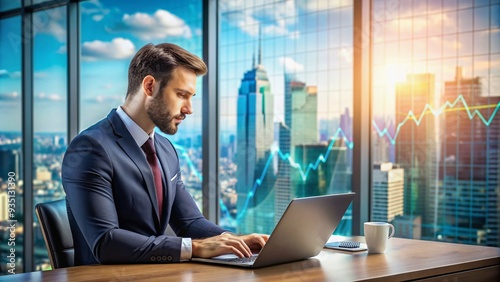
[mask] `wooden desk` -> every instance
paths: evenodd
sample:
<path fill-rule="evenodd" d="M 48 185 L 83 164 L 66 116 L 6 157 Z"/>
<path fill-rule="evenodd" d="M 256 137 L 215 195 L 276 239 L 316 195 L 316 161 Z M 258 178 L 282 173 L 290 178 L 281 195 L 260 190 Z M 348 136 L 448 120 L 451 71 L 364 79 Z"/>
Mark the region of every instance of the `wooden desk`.
<path fill-rule="evenodd" d="M 159 281 L 293 281 L 397 281 L 412 280 L 435 281 L 500 281 L 500 248 L 487 247 L 394 238 L 389 240 L 388 253 L 368 255 L 366 251 L 355 253 L 331 250 L 324 250 L 316 257 L 307 260 L 252 270 L 190 262 L 170 264 L 99 265 L 93 266 L 82 266 L 42 272 L 36 272 L 4 276 L 0 276 L 0 281 Z M 343 237 L 332 237 L 332 240 L 347 239 Z M 364 241 L 363 237 L 355 237 L 354 240 Z"/>

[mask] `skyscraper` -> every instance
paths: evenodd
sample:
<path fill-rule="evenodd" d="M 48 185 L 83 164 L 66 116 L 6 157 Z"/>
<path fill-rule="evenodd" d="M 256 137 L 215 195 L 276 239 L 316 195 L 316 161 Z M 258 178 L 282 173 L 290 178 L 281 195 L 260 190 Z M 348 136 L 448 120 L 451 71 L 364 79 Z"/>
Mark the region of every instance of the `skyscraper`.
<path fill-rule="evenodd" d="M 237 148 L 236 159 L 238 168 L 236 189 L 238 197 L 237 208 L 239 219 L 244 218 L 244 223 L 238 225 L 241 233 L 254 232 L 260 232 L 258 228 L 265 224 L 266 219 L 271 211 L 258 210 L 257 214 L 250 210 L 262 203 L 270 195 L 274 182 L 274 173 L 271 166 L 266 165 L 272 156 L 271 150 L 274 134 L 274 102 L 267 73 L 261 61 L 261 52 L 259 47 L 259 58 L 257 64 L 254 64 L 253 68 L 245 73 L 239 89 L 237 112 Z M 272 205 L 263 205 L 270 209 Z"/>
<path fill-rule="evenodd" d="M 414 216 L 422 216 L 422 237 L 435 237 L 435 194 L 437 183 L 437 140 L 435 132 L 435 117 L 425 109 L 429 106 L 434 107 L 435 93 L 435 79 L 433 74 L 412 74 L 407 76 L 406 82 L 396 84 L 396 124 L 402 124 L 396 137 L 395 152 L 395 162 L 401 165 L 404 170 L 405 179 L 404 202 L 405 215 Z"/>
<path fill-rule="evenodd" d="M 280 218 L 291 199 L 296 197 L 304 182 L 299 170 L 306 170 L 311 157 L 302 155 L 299 161 L 296 157 L 296 147 L 299 145 L 304 146 L 318 144 L 317 113 L 317 87 L 313 86 L 306 86 L 306 83 L 300 81 L 292 74 L 285 73 L 284 90 L 284 123 L 281 124 L 280 129 L 279 146 L 282 153 L 287 154 L 292 162 L 300 164 L 302 168 L 292 167 L 289 159 L 279 160 L 277 180 L 275 186 L 275 223 Z M 314 163 L 321 154 L 317 154 L 313 161 Z M 300 152 L 308 152 L 305 149 Z M 321 153 L 325 154 L 326 149 Z"/>
<path fill-rule="evenodd" d="M 0 178 L 6 179 L 9 173 L 14 173 L 17 180 L 22 179 L 20 157 L 21 159 L 20 149 L 14 149 L 10 146 L 5 145 L 0 147 Z"/>
<path fill-rule="evenodd" d="M 285 109 L 285 114 L 291 114 L 292 122 L 289 126 L 292 134 L 291 139 L 291 146 L 292 148 L 298 145 L 317 144 L 318 140 L 317 111 L 318 106 L 317 103 L 317 86 L 306 86 L 305 83 L 295 80 L 290 80 L 292 95 L 291 112 Z M 285 84 L 287 81 L 288 75 L 285 75 Z M 292 149 L 292 158 L 294 157 L 294 153 Z"/>
<path fill-rule="evenodd" d="M 341 138 L 344 137 L 350 142 L 352 142 L 353 138 L 352 133 L 353 125 L 353 121 L 348 107 L 346 107 L 343 114 L 340 117 L 340 128 L 343 132 L 343 136 L 337 136 Z M 351 168 L 352 166 L 352 150 L 348 150 L 347 153 L 347 157 L 348 167 Z M 344 138 L 342 143 L 345 147 L 347 145 Z"/>
<path fill-rule="evenodd" d="M 372 189 L 372 193 L 371 197 L 372 209 L 371 220 L 374 221 L 390 222 L 394 220 L 396 216 L 403 215 L 404 176 L 404 170 L 391 163 L 373 164 Z"/>
<path fill-rule="evenodd" d="M 442 104 L 457 102 L 453 110 L 444 112 L 441 124 L 441 131 L 443 135 L 440 174 L 441 181 L 439 205 L 437 212 L 440 239 L 453 242 L 496 246 L 500 243 L 499 232 L 500 212 L 498 208 L 500 192 L 498 176 L 500 172 L 500 120 L 494 116 L 500 102 L 500 97 L 487 97 L 482 95 L 482 85 L 480 77 L 468 78 L 463 77 L 461 67 L 457 67 L 454 81 L 445 81 L 445 92 L 442 98 Z"/>

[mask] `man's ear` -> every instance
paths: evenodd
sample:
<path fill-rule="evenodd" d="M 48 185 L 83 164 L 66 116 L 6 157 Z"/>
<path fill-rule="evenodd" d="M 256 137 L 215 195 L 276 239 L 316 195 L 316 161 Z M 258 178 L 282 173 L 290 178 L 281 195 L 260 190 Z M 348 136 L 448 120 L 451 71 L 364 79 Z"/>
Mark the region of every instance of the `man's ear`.
<path fill-rule="evenodd" d="M 152 96 L 153 94 L 154 86 L 156 81 L 154 77 L 150 75 L 148 75 L 143 78 L 142 85 L 143 92 L 148 96 Z"/>

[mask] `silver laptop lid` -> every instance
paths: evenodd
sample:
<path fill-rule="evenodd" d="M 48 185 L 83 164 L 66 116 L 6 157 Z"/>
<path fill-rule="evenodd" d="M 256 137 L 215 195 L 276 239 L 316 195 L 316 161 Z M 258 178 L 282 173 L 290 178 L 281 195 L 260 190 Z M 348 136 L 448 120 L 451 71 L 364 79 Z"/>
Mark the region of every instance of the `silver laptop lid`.
<path fill-rule="evenodd" d="M 242 263 L 240 259 L 236 259 L 236 256 L 231 254 L 208 259 L 200 258 L 192 258 L 192 261 L 212 263 L 244 267 L 257 268 L 300 260 L 309 258 L 318 255 L 328 240 L 339 224 L 344 214 L 354 197 L 355 193 L 348 193 L 302 198 L 298 198 L 291 201 L 288 206 L 265 245 L 258 255 L 255 261 Z"/>
<path fill-rule="evenodd" d="M 299 260 L 304 259 L 318 255 L 328 240 L 339 224 L 343 216 L 354 197 L 355 193 L 347 193 L 345 194 L 339 194 L 300 198 L 292 200 L 279 221 L 266 244 L 258 256 L 253 266 L 254 268 Z"/>

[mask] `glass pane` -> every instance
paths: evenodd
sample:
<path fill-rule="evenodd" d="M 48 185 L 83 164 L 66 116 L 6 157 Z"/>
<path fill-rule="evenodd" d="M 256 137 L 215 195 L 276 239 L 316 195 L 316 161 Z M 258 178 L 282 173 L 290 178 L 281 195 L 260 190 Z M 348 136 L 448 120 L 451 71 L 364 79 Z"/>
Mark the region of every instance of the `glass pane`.
<path fill-rule="evenodd" d="M 21 60 L 22 56 L 21 49 L 21 17 L 13 17 L 6 19 L 0 20 L 0 110 L 2 118 L 0 118 L 0 239 L 0 256 L 4 262 L 0 264 L 0 275 L 23 273 L 23 232 L 24 225 L 23 202 L 23 180 L 24 176 L 22 172 L 22 93 Z"/>
<path fill-rule="evenodd" d="M 22 7 L 21 6 L 21 0 L 0 0 L 0 12 L 7 11 L 13 9 Z"/>
<path fill-rule="evenodd" d="M 174 43 L 202 58 L 202 0 L 176 1 L 165 1 L 160 4 L 156 1 L 133 1 L 103 0 L 98 2 L 94 1 L 85 1 L 80 3 L 81 13 L 81 22 L 80 119 L 79 130 L 83 130 L 107 116 L 110 111 L 123 103 L 127 92 L 128 66 L 133 55 L 143 46 L 148 43 L 156 44 L 165 42 Z M 202 195 L 201 191 L 202 149 L 201 137 L 202 127 L 202 77 L 197 80 L 196 96 L 191 100 L 194 113 L 186 118 L 175 135 L 166 136 L 174 145 L 178 152 L 184 184 L 193 196 L 201 210 L 202 204 Z"/>
<path fill-rule="evenodd" d="M 65 7 L 51 9 L 33 13 L 34 32 L 33 47 L 33 69 L 34 73 L 33 92 L 34 114 L 33 167 L 33 190 L 34 204 L 56 200 L 65 197 L 61 182 L 61 164 L 64 153 L 67 147 L 67 121 L 68 117 L 67 108 L 67 72 L 66 39 L 67 28 Z M 51 269 L 44 240 L 35 215 L 34 232 L 34 261 L 36 270 Z"/>
<path fill-rule="evenodd" d="M 495 31 L 473 16 L 490 15 L 494 5 L 474 10 L 464 8 L 471 7 L 473 1 L 444 0 L 442 10 L 433 9 L 432 17 L 443 22 L 427 21 L 428 30 L 433 29 L 432 34 L 425 35 L 426 44 L 420 44 L 420 38 L 411 38 L 413 51 L 396 55 L 388 49 L 374 48 L 373 57 L 383 56 L 372 69 L 372 78 L 376 79 L 373 88 L 373 133 L 372 137 L 373 175 L 371 220 L 392 222 L 395 226 L 399 237 L 494 246 L 499 246 L 498 182 L 500 136 L 500 121 L 496 116 L 500 103 L 500 96 L 495 89 L 495 71 L 498 67 L 498 53 L 491 49 L 493 35 Z M 393 35 L 396 41 L 403 42 L 408 40 L 400 35 Z M 394 21 L 388 21 L 386 25 L 395 25 Z"/>
<path fill-rule="evenodd" d="M 481 30 L 488 29 L 489 25 L 489 21 L 490 11 L 489 7 L 480 7 L 482 8 L 477 8 L 473 11 L 475 12 L 474 17 L 474 29 L 477 30 Z"/>
<path fill-rule="evenodd" d="M 458 13 L 458 32 L 467 32 L 472 30 L 473 28 L 473 10 L 471 9 L 467 9 L 465 10 L 460 10 Z"/>
<path fill-rule="evenodd" d="M 240 233 L 270 233 L 292 198 L 328 194 L 351 191 L 352 131 L 352 74 L 353 10 L 352 3 L 333 1 L 301 1 L 291 5 L 291 1 L 274 1 L 270 3 L 235 2 L 219 0 L 219 48 L 225 51 L 219 53 L 219 66 L 220 148 L 221 211 L 220 224 L 225 228 Z M 343 235 L 351 234 L 350 209 L 336 232 Z"/>

